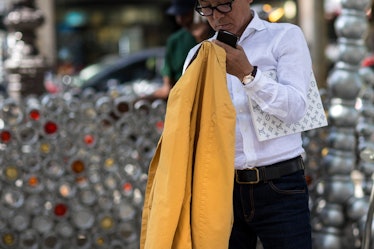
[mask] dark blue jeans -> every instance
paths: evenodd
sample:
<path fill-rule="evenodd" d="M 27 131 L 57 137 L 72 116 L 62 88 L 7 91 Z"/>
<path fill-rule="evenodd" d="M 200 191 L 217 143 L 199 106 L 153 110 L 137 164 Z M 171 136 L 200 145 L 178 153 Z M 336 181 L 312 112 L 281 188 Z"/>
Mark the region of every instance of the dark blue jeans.
<path fill-rule="evenodd" d="M 312 249 L 311 232 L 309 204 L 309 194 L 304 175 L 304 171 L 300 171 L 275 180 L 253 184 L 239 184 L 235 182 L 233 202 L 234 204 L 234 222 L 230 239 L 229 249 L 255 249 L 258 237 L 262 243 L 264 249 Z"/>

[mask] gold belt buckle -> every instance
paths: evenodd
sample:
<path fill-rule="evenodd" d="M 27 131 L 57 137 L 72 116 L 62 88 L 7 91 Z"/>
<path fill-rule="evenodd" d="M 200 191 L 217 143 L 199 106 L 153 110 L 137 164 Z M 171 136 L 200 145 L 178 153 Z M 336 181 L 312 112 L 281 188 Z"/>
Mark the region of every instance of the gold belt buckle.
<path fill-rule="evenodd" d="M 237 170 L 235 173 L 236 173 L 236 182 L 240 184 L 256 184 L 260 182 L 259 171 L 258 169 L 254 167 L 255 168 L 249 168 L 244 170 L 251 170 L 256 172 L 256 178 L 257 178 L 255 181 L 241 182 L 239 179 Z"/>

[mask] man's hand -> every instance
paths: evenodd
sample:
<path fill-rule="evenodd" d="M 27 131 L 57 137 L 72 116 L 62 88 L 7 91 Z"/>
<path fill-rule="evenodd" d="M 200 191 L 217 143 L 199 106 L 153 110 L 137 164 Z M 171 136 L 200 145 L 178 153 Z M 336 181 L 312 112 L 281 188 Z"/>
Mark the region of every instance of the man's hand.
<path fill-rule="evenodd" d="M 242 81 L 243 77 L 250 74 L 252 72 L 253 68 L 253 67 L 249 61 L 242 47 L 238 44 L 236 48 L 234 48 L 224 43 L 217 40 L 215 40 L 211 41 L 226 50 L 226 69 L 227 73 L 228 73 L 235 76 L 241 81 Z"/>

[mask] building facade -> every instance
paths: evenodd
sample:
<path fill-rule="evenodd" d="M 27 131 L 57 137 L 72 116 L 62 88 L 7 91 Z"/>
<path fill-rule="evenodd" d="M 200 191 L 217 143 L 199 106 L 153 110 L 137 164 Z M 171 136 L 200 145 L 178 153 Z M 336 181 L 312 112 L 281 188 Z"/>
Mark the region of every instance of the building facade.
<path fill-rule="evenodd" d="M 39 6 L 46 14 L 46 23 L 40 30 L 40 47 L 47 50 L 41 51 L 52 65 L 58 67 L 65 63 L 71 63 L 77 70 L 106 56 L 114 54 L 124 55 L 144 48 L 164 45 L 168 36 L 178 28 L 173 17 L 166 15 L 165 11 L 170 4 L 171 0 L 128 0 L 124 1 L 112 0 L 56 0 L 52 1 L 36 0 Z M 273 21 L 284 21 L 297 22 L 297 4 L 295 0 L 288 1 L 256 1 L 256 9 L 266 17 L 273 18 Z M 44 34 L 52 34 L 47 36 Z"/>
<path fill-rule="evenodd" d="M 164 45 L 168 36 L 178 28 L 173 17 L 166 15 L 165 11 L 170 4 L 170 0 L 73 0 L 35 0 L 36 6 L 42 10 L 45 15 L 45 23 L 37 30 L 38 38 L 38 46 L 42 54 L 46 59 L 51 68 L 56 70 L 70 66 L 76 71 L 109 55 L 124 55 L 144 48 Z M 296 23 L 302 26 L 312 50 L 320 54 L 312 54 L 315 61 L 319 61 L 318 57 L 323 57 L 323 50 L 313 45 L 317 40 L 319 45 L 324 46 L 323 35 L 325 31 L 320 29 L 324 27 L 323 8 L 323 2 L 336 2 L 337 0 L 324 1 L 292 0 L 279 1 L 275 0 L 256 0 L 252 5 L 261 16 L 272 21 L 283 21 Z M 0 12 L 4 13 L 9 5 L 13 2 L 23 2 L 19 0 L 3 0 L 0 4 Z M 312 9 L 317 11 L 309 11 Z"/>

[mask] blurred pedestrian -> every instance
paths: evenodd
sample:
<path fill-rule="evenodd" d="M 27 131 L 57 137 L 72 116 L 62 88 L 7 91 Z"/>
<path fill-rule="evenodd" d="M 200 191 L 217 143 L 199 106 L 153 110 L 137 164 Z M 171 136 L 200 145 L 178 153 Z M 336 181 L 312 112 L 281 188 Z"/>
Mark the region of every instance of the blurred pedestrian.
<path fill-rule="evenodd" d="M 183 65 L 189 50 L 197 44 L 213 35 L 214 31 L 209 25 L 207 21 L 199 17 L 194 10 L 195 4 L 195 0 L 172 0 L 171 6 L 167 9 L 166 13 L 175 17 L 176 22 L 180 27 L 180 29 L 169 36 L 166 44 L 165 63 L 162 71 L 163 79 L 163 86 L 154 92 L 149 98 L 156 98 L 167 99 L 168 96 L 171 89 L 181 76 L 183 69 Z"/>
<path fill-rule="evenodd" d="M 253 0 L 199 0 L 195 10 L 201 15 L 205 16 L 213 29 L 217 31 L 224 30 L 239 38 L 237 45 L 230 46 L 215 39 L 211 41 L 226 51 L 226 75 L 227 87 L 236 110 L 236 125 L 235 164 L 231 166 L 235 169 L 235 177 L 233 197 L 234 219 L 229 245 L 229 249 L 255 249 L 259 237 L 265 249 L 311 249 L 311 232 L 308 187 L 305 178 L 303 161 L 301 155 L 305 153 L 300 132 L 262 141 L 258 140 L 252 118 L 249 100 L 258 104 L 262 111 L 268 113 L 289 124 L 297 122 L 305 116 L 307 105 L 307 95 L 311 80 L 312 64 L 309 49 L 302 31 L 298 26 L 286 23 L 272 23 L 260 19 L 258 15 L 251 7 Z M 187 66 L 199 47 L 196 46 L 189 54 L 186 60 Z M 212 176 L 220 173 L 212 172 Z"/>

